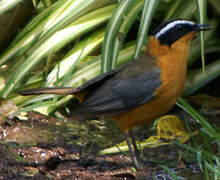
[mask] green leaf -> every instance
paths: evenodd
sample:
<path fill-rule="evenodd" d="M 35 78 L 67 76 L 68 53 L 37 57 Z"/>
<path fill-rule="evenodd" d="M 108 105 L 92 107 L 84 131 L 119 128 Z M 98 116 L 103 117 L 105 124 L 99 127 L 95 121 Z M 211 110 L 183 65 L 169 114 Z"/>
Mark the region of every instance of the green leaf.
<path fill-rule="evenodd" d="M 123 22 L 119 30 L 118 34 L 113 41 L 113 45 L 112 62 L 112 67 L 110 68 L 114 69 L 116 65 L 117 60 L 119 51 L 126 36 L 131 26 L 137 17 L 138 13 L 142 10 L 142 7 L 144 3 L 144 0 L 137 0 L 136 2 L 129 11 L 127 15 L 125 17 L 126 20 Z"/>
<path fill-rule="evenodd" d="M 44 38 L 42 39 L 38 42 L 22 57 L 17 62 L 21 62 L 16 69 L 9 79 L 5 87 L 1 92 L 1 97 L 6 97 L 16 86 L 23 77 L 46 56 L 51 51 L 55 52 L 68 43 L 81 34 L 87 32 L 96 26 L 106 21 L 110 16 L 115 5 L 111 5 L 106 7 L 100 8 L 85 15 L 80 18 L 67 26 L 64 28 L 58 31 L 46 40 Z"/>
<path fill-rule="evenodd" d="M 199 69 L 195 70 L 188 75 L 185 87 L 184 94 L 185 95 L 189 95 L 193 93 L 197 90 L 210 82 L 214 79 L 220 76 L 220 59 L 210 63 L 210 64 L 206 66 L 206 72 L 204 73 L 202 73 L 201 69 Z"/>
<path fill-rule="evenodd" d="M 85 39 L 80 42 L 71 50 L 69 52 L 59 63 L 60 68 L 58 73 L 58 65 L 57 65 L 52 69 L 47 78 L 47 80 L 45 84 L 45 88 L 46 87 L 54 86 L 55 81 L 56 83 L 57 75 L 62 82 L 62 84 L 65 83 L 62 78 L 67 76 L 68 73 L 73 71 L 73 70 L 78 62 L 84 58 L 95 49 L 103 42 L 104 36 L 104 29 L 100 29 L 102 30 L 97 31 L 89 36 Z"/>
<path fill-rule="evenodd" d="M 0 15 L 3 14 L 3 13 L 17 5 L 17 4 L 22 2 L 23 1 L 25 0 L 1 0 L 0 3 Z"/>
<path fill-rule="evenodd" d="M 144 6 L 142 14 L 141 21 L 138 33 L 137 44 L 135 52 L 134 58 L 136 58 L 140 55 L 143 44 L 146 43 L 147 37 L 149 36 L 147 36 L 151 22 L 153 15 L 154 14 L 159 3 L 159 0 L 154 0 L 148 1 L 150 0 L 145 0 Z"/>
<path fill-rule="evenodd" d="M 209 135 L 215 138 L 220 142 L 220 134 L 216 131 L 214 127 L 212 127 L 210 123 L 206 120 L 195 110 L 182 98 L 181 97 L 177 103 L 177 105 L 188 113 L 199 123 L 205 128 L 205 132 L 208 133 L 209 133 Z"/>
<path fill-rule="evenodd" d="M 207 0 L 197 0 L 197 4 L 199 16 L 200 22 L 202 24 L 204 24 L 206 20 L 206 16 L 207 4 Z M 202 71 L 204 74 L 205 70 L 205 46 L 204 35 L 204 31 L 202 31 L 200 32 L 201 50 L 202 66 Z"/>
<path fill-rule="evenodd" d="M 6 51 L 0 55 L 0 65 L 1 65 L 14 58 L 18 56 L 23 55 L 26 51 L 28 49 L 40 39 L 45 41 L 52 35 L 57 31 L 65 27 L 72 22 L 78 18 L 92 10 L 94 10 L 106 4 L 112 3 L 112 0 L 59 0 L 41 13 L 32 20 L 18 35 L 14 40 Z"/>
<path fill-rule="evenodd" d="M 110 20 L 107 25 L 105 35 L 103 44 L 102 49 L 102 73 L 106 72 L 110 70 L 112 66 L 112 62 L 113 44 L 113 39 L 116 37 L 121 24 L 124 19 L 124 16 L 131 6 L 132 5 L 136 2 L 132 0 L 121 0 L 118 4 L 114 11 Z"/>

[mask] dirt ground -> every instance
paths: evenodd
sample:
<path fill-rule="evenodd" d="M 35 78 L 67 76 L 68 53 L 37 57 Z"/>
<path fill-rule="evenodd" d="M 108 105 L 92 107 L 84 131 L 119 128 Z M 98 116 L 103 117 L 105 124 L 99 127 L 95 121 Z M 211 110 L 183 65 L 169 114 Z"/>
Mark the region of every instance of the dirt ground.
<path fill-rule="evenodd" d="M 128 154 L 122 153 L 111 155 L 106 155 L 100 156 L 97 152 L 104 148 L 112 145 L 117 142 L 113 140 L 120 136 L 118 142 L 123 141 L 123 136 L 118 134 L 110 127 L 102 134 L 97 135 L 97 129 L 92 125 L 85 123 L 73 132 L 77 124 L 68 124 L 68 122 L 63 122 L 53 117 L 48 117 L 35 113 L 28 113 L 28 121 L 23 121 L 14 119 L 4 123 L 0 126 L 0 179 L 88 179 L 159 179 L 173 179 L 169 173 L 163 168 L 163 164 L 167 165 L 180 179 L 204 179 L 196 162 L 189 161 L 182 157 L 182 149 L 176 145 L 161 146 L 153 149 L 147 148 L 142 152 L 142 156 L 146 163 L 142 169 L 137 171 L 133 168 L 131 160 Z M 135 135 L 144 139 L 149 136 L 148 131 L 140 129 Z M 187 115 L 187 120 L 192 123 L 196 123 Z M 108 142 L 103 147 L 99 147 L 104 141 Z M 101 138 L 97 140 L 92 145 L 91 141 L 96 138 Z M 181 110 L 179 116 L 184 114 Z"/>

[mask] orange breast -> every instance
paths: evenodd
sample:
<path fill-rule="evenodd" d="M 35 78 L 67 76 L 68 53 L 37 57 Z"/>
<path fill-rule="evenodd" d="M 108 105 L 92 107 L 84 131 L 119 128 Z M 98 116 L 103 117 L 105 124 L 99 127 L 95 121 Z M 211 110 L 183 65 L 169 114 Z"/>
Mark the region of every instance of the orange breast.
<path fill-rule="evenodd" d="M 179 97 L 182 93 L 184 88 L 186 76 L 186 64 L 189 48 L 189 42 L 185 39 L 181 40 L 181 39 L 174 44 L 170 47 L 164 46 L 160 46 L 158 41 L 152 37 L 149 41 L 148 48 L 149 53 L 153 54 L 157 58 L 158 62 L 158 66 L 159 66 L 161 70 L 160 79 L 162 84 L 155 92 L 155 97 L 147 103 L 139 106 L 131 111 L 118 115 L 110 117 L 115 120 L 120 127 L 124 132 L 128 132 L 132 128 L 137 125 L 154 121 L 157 118 L 161 116 L 165 113 L 170 110 L 171 107 L 175 104 Z"/>

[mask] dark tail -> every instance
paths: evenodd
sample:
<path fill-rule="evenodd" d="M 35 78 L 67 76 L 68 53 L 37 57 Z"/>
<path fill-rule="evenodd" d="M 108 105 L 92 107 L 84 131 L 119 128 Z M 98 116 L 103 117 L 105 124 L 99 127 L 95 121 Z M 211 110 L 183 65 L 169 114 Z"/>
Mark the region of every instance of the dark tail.
<path fill-rule="evenodd" d="M 68 87 L 60 88 L 56 88 L 50 87 L 52 88 L 42 88 L 28 89 L 21 91 L 16 92 L 16 93 L 24 96 L 27 95 L 33 95 L 48 94 L 57 94 L 66 95 L 73 94 L 75 92 L 75 88 Z"/>
<path fill-rule="evenodd" d="M 97 119 L 99 116 L 98 115 L 90 114 L 89 113 L 84 111 L 83 107 L 79 107 L 79 108 L 74 110 L 71 112 L 70 113 L 69 118 L 80 120 L 86 120 Z"/>

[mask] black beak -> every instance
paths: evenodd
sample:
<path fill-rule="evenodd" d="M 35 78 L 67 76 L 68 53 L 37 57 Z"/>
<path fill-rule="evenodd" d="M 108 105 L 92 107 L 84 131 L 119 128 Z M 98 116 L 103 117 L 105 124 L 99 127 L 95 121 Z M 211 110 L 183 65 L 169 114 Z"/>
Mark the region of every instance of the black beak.
<path fill-rule="evenodd" d="M 210 30 L 211 29 L 211 25 L 207 24 L 197 24 L 196 27 L 195 31 L 200 32 L 198 31 L 203 31 Z"/>

